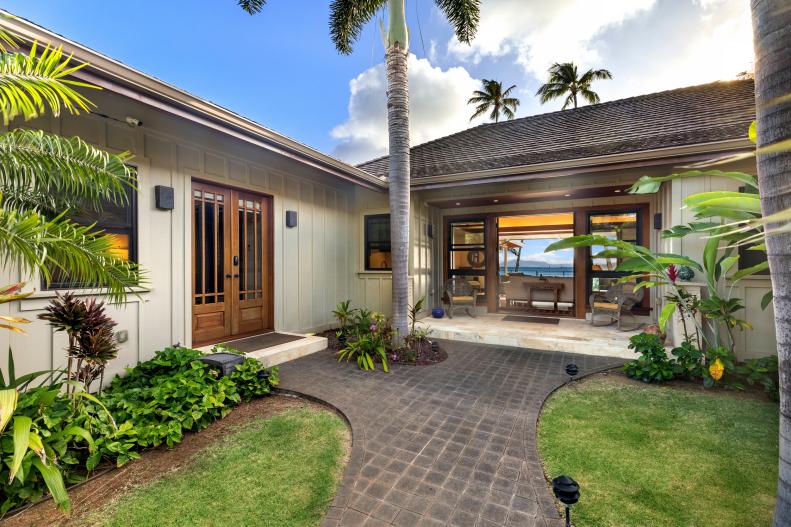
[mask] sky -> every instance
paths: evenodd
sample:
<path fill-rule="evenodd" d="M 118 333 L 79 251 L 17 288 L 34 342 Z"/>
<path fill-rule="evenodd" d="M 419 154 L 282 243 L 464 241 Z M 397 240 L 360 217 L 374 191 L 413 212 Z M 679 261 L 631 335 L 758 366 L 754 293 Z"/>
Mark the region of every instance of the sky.
<path fill-rule="evenodd" d="M 358 163 L 387 153 L 384 52 L 376 20 L 367 25 L 350 56 L 338 54 L 328 37 L 329 0 L 270 0 L 262 12 L 251 17 L 236 6 L 236 0 L 136 0 L 130 3 L 101 0 L 5 0 L 0 7 L 192 93 L 255 120 L 265 126 L 343 160 Z M 473 108 L 465 103 L 484 78 L 515 86 L 520 102 L 517 118 L 560 109 L 561 101 L 541 105 L 535 96 L 551 63 L 573 61 L 581 68 L 608 68 L 614 78 L 593 84 L 603 101 L 735 77 L 740 71 L 751 70 L 753 61 L 749 1 L 737 0 L 482 0 L 481 23 L 473 45 L 460 44 L 432 0 L 405 0 L 411 37 L 409 66 L 410 80 L 411 140 L 414 145 L 483 123 L 485 118 L 469 121 Z"/>

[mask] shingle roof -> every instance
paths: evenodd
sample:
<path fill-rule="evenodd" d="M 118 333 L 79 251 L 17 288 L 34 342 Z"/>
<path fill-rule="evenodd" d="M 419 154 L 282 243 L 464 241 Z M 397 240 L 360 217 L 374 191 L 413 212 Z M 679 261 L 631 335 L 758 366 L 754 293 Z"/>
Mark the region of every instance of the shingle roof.
<path fill-rule="evenodd" d="M 499 123 L 485 124 L 416 146 L 411 148 L 411 174 L 413 179 L 433 176 L 530 165 L 534 164 L 697 144 L 744 138 L 749 124 L 755 117 L 754 84 L 752 80 L 723 81 L 649 94 L 568 110 L 536 115 Z M 388 157 L 386 156 L 357 165 L 376 176 L 387 175 Z"/>

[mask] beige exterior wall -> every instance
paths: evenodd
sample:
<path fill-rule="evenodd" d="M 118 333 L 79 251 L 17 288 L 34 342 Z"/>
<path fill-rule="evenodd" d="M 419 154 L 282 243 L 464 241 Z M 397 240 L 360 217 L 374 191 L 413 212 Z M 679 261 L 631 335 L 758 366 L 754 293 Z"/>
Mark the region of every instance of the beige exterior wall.
<path fill-rule="evenodd" d="M 756 275 L 742 280 L 733 285 L 732 296 L 742 299 L 746 309 L 736 315 L 752 323 L 755 329 L 744 331 L 735 331 L 737 357 L 741 360 L 776 354 L 776 340 L 773 309 L 771 303 L 765 310 L 761 309 L 761 299 L 771 288 L 771 282 L 768 275 Z M 701 178 L 679 179 L 664 185 L 659 195 L 660 209 L 663 213 L 665 227 L 686 223 L 694 220 L 693 215 L 683 205 L 683 198 L 696 193 L 720 190 L 727 191 L 737 191 L 741 185 L 736 181 L 724 178 L 706 176 Z M 692 235 L 682 238 L 660 239 L 658 247 L 664 252 L 680 253 L 701 262 L 706 240 L 701 236 Z M 756 169 L 754 162 L 748 161 L 727 168 L 730 170 L 755 174 Z M 692 283 L 702 283 L 706 280 L 698 274 Z"/>
<path fill-rule="evenodd" d="M 115 151 L 132 151 L 139 172 L 140 190 L 138 197 L 138 251 L 140 263 L 148 271 L 150 290 L 130 299 L 126 306 L 110 306 L 109 313 L 119 324 L 117 330 L 128 332 L 129 339 L 122 344 L 118 359 L 109 364 L 109 376 L 173 343 L 191 345 L 191 178 L 197 178 L 269 194 L 274 200 L 274 295 L 275 329 L 304 332 L 330 326 L 331 311 L 339 300 L 349 297 L 355 280 L 357 220 L 354 211 L 354 185 L 322 173 L 309 166 L 152 109 L 108 92 L 90 94 L 99 111 L 121 120 L 130 115 L 144 121 L 139 129 L 96 115 L 66 116 L 60 119 L 48 118 L 26 124 L 68 136 L 77 135 L 96 145 Z M 27 336 L 0 331 L 0 363 L 5 364 L 5 351 L 10 345 L 14 350 L 18 372 L 65 366 L 65 336 L 53 333 L 45 323 L 35 319 L 55 293 L 42 290 L 37 277 L 26 277 L 37 292 L 29 299 L 0 306 L 3 313 L 32 319 Z M 175 188 L 175 209 L 169 212 L 155 209 L 153 187 L 157 184 Z M 287 229 L 284 224 L 285 210 L 298 211 L 298 227 Z M 24 278 L 16 270 L 3 270 L 0 283 L 12 283 Z"/>

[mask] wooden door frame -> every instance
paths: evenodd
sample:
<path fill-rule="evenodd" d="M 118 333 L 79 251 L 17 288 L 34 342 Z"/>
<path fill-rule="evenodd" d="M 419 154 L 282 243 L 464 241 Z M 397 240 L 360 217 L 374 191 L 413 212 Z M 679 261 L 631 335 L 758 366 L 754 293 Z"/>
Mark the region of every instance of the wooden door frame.
<path fill-rule="evenodd" d="M 202 346 L 274 331 L 274 263 L 275 258 L 274 229 L 274 195 L 240 186 L 193 176 L 190 180 L 190 216 L 192 220 L 190 224 L 192 249 L 195 245 L 194 211 L 193 202 L 194 196 L 193 192 L 194 184 L 204 185 L 226 191 L 230 194 L 235 221 L 238 203 L 234 201 L 240 193 L 256 196 L 268 201 L 267 214 L 262 216 L 263 226 L 267 240 L 266 244 L 262 246 L 261 250 L 267 249 L 268 257 L 262 258 L 262 267 L 266 265 L 266 270 L 262 269 L 262 284 L 265 288 L 262 299 L 270 306 L 266 310 L 265 326 L 262 330 L 225 336 L 221 338 L 201 341 L 193 341 L 192 346 Z M 191 272 L 190 314 L 188 319 L 193 320 L 194 298 L 195 291 L 194 270 L 196 254 L 192 254 Z M 226 259 L 226 270 L 232 269 L 230 253 Z M 230 244 L 233 230 L 228 219 L 229 239 Z M 227 308 L 230 312 L 231 305 L 238 305 L 238 299 L 234 299 Z M 226 296 L 232 293 L 232 289 L 225 285 Z M 194 328 L 190 337 L 194 339 Z M 232 323 L 229 318 L 228 324 Z"/>
<path fill-rule="evenodd" d="M 467 220 L 484 220 L 486 236 L 497 238 L 497 218 L 504 216 L 537 215 L 565 212 L 574 214 L 574 235 L 586 234 L 587 228 L 587 216 L 589 212 L 617 212 L 627 210 L 637 210 L 641 223 L 641 245 L 650 248 L 650 201 L 576 207 L 556 207 L 533 211 L 516 210 L 510 211 L 491 211 L 443 216 L 443 246 L 442 250 L 443 282 L 448 279 L 449 266 L 448 257 L 449 227 L 451 222 Z M 574 248 L 574 270 L 575 318 L 584 319 L 588 310 L 588 301 L 586 297 L 587 265 L 587 248 Z M 497 279 L 499 267 L 499 257 L 496 243 L 487 245 L 486 258 L 486 295 L 488 312 L 497 313 Z M 646 289 L 641 308 L 643 312 L 650 312 L 650 291 Z"/>

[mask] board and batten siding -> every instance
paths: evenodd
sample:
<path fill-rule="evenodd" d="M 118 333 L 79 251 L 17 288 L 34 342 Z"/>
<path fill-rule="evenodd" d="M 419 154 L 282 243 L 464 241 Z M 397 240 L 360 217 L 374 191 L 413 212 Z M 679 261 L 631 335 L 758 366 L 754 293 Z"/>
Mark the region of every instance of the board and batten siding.
<path fill-rule="evenodd" d="M 771 290 L 771 281 L 768 275 L 755 275 L 736 282 L 732 287 L 731 296 L 741 298 L 745 306 L 744 310 L 737 312 L 736 316 L 753 324 L 753 329 L 744 331 L 734 330 L 734 335 L 736 342 L 735 350 L 739 360 L 754 358 L 776 354 L 776 339 L 773 308 L 771 303 L 765 310 L 761 308 L 761 300 L 765 294 Z M 683 206 L 683 199 L 693 194 L 712 191 L 738 191 L 742 185 L 738 182 L 727 178 L 707 176 L 703 177 L 677 179 L 664 184 L 660 193 L 660 207 L 663 213 L 665 228 L 694 221 L 694 217 L 690 211 Z M 692 235 L 682 238 L 661 239 L 660 246 L 662 251 L 682 254 L 700 262 L 706 242 L 701 235 Z M 735 166 L 729 166 L 729 170 L 738 171 L 755 174 L 755 163 L 746 162 Z M 693 283 L 705 283 L 705 278 L 697 271 Z"/>
<path fill-rule="evenodd" d="M 137 128 L 97 115 L 46 117 L 22 124 L 68 136 L 76 135 L 93 144 L 114 151 L 131 151 L 136 157 L 129 163 L 138 167 L 138 257 L 148 276 L 148 291 L 129 297 L 127 305 L 108 305 L 108 314 L 119 323 L 116 329 L 128 333 L 128 340 L 120 344 L 119 357 L 108 365 L 109 378 L 171 344 L 191 345 L 191 182 L 193 178 L 271 195 L 274 203 L 274 323 L 277 331 L 309 332 L 333 325 L 331 312 L 337 302 L 350 296 L 354 280 L 357 223 L 353 211 L 353 186 L 296 161 L 155 110 L 109 92 L 90 93 L 99 111 L 122 121 L 125 116 L 133 116 L 144 122 Z M 0 313 L 28 318 L 27 335 L 0 331 L 0 363 L 5 364 L 6 349 L 13 348 L 18 373 L 65 366 L 65 336 L 36 318 L 54 295 L 53 291 L 42 291 L 38 277 L 22 277 L 18 270 L 5 267 L 0 276 L 3 285 L 25 280 L 37 291 L 27 300 L 0 305 Z M 174 211 L 156 210 L 154 202 L 154 185 L 172 186 L 176 192 Z M 286 229 L 284 218 L 286 209 L 298 211 L 298 227 Z"/>
<path fill-rule="evenodd" d="M 430 206 L 417 195 L 412 193 L 410 208 L 409 305 L 425 296 L 425 313 L 432 307 L 440 303 L 436 294 L 438 277 L 434 263 L 441 246 L 441 228 L 439 210 Z M 356 233 L 357 261 L 354 295 L 351 299 L 354 306 L 368 308 L 382 313 L 388 316 L 392 315 L 392 276 L 390 271 L 366 271 L 364 259 L 364 219 L 366 215 L 389 214 L 388 194 L 357 187 L 355 195 L 357 226 Z M 432 237 L 428 235 L 428 224 L 432 225 Z"/>

